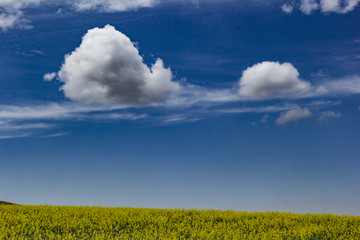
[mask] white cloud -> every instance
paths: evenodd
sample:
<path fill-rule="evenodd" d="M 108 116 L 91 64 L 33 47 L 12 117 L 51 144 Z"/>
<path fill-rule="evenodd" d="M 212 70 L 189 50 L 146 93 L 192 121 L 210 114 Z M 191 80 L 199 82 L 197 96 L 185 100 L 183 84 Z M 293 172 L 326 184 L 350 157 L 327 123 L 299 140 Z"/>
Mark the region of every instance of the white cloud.
<path fill-rule="evenodd" d="M 26 134 L 22 134 L 6 135 L 0 135 L 0 139 L 7 139 L 20 138 L 24 138 L 30 136 L 30 134 L 28 133 L 24 133 Z"/>
<path fill-rule="evenodd" d="M 319 3 L 318 5 L 317 0 L 301 0 L 300 10 L 304 13 L 308 15 L 311 14 L 311 13 L 319 8 Z"/>
<path fill-rule="evenodd" d="M 44 74 L 43 78 L 45 82 L 46 81 L 51 81 L 56 77 L 56 73 L 54 72 L 52 73 L 48 73 Z"/>
<path fill-rule="evenodd" d="M 301 0 L 300 7 L 300 9 L 303 13 L 308 15 L 313 13 L 314 11 L 319 10 L 323 13 L 334 13 L 345 14 L 352 11 L 359 5 L 360 1 L 360 0 Z"/>
<path fill-rule="evenodd" d="M 27 19 L 23 18 L 23 13 L 20 11 L 19 11 L 15 13 L 0 13 L 0 29 L 4 31 L 7 31 L 8 29 L 16 27 L 17 28 L 24 29 L 28 29 L 32 28 L 32 27 Z"/>
<path fill-rule="evenodd" d="M 103 121 L 106 120 L 114 121 L 121 120 L 137 120 L 144 119 L 148 117 L 149 116 L 145 114 L 141 114 L 123 113 L 102 113 L 98 114 L 93 114 L 85 116 L 84 118 L 95 120 Z"/>
<path fill-rule="evenodd" d="M 295 108 L 297 109 L 292 109 L 282 113 L 278 119 L 276 119 L 276 124 L 281 125 L 283 125 L 289 122 L 297 121 L 298 120 L 307 118 L 311 116 L 312 114 L 307 108 L 303 109 L 299 108 Z"/>
<path fill-rule="evenodd" d="M 48 135 L 42 136 L 39 138 L 52 138 L 64 136 L 70 135 L 70 132 L 59 132 L 61 133 L 56 133 Z"/>
<path fill-rule="evenodd" d="M 338 118 L 342 116 L 343 115 L 339 112 L 329 111 L 324 111 L 326 112 L 322 112 L 319 118 L 320 121 L 326 121 L 330 118 Z"/>
<path fill-rule="evenodd" d="M 40 123 L 25 123 L 21 124 L 9 122 L 4 122 L 6 123 L 0 123 L 0 131 L 4 131 L 2 132 L 9 131 L 23 130 L 34 129 L 40 129 L 51 128 L 55 126 L 54 124 Z"/>
<path fill-rule="evenodd" d="M 98 10 L 106 12 L 118 12 L 130 10 L 133 10 L 144 7 L 150 7 L 154 4 L 154 0 L 77 0 L 72 3 L 76 10 L 80 11 L 91 10 Z"/>
<path fill-rule="evenodd" d="M 39 4 L 42 0 L 1 0 L 0 3 L 0 7 L 10 12 L 15 12 L 19 10 L 27 7 L 31 5 L 35 5 Z"/>
<path fill-rule="evenodd" d="M 344 14 L 354 10 L 356 6 L 360 3 L 360 0 L 321 0 L 321 11 L 325 13 L 329 13 L 331 12 Z"/>
<path fill-rule="evenodd" d="M 22 106 L 0 105 L 0 120 L 6 121 L 11 120 L 24 120 L 45 119 L 63 119 L 73 117 L 74 113 L 81 112 L 81 107 L 79 110 L 76 106 L 68 105 L 62 105 L 53 103 L 53 104 L 42 105 L 34 106 Z M 85 110 L 90 110 L 89 108 Z"/>
<path fill-rule="evenodd" d="M 24 18 L 22 10 L 31 6 L 35 6 L 40 3 L 40 0 L 0 0 L 0 30 L 1 28 L 4 32 L 5 31 L 11 28 L 16 28 L 27 29 L 32 27 L 33 26 L 29 25 L 29 21 L 25 18 Z"/>
<path fill-rule="evenodd" d="M 340 7 L 340 0 L 321 0 L 320 3 L 321 8 L 323 12 L 336 12 Z"/>
<path fill-rule="evenodd" d="M 14 138 L 20 136 L 24 137 L 29 135 L 29 133 L 43 129 L 50 129 L 55 128 L 59 125 L 54 123 L 54 121 L 88 121 L 86 120 L 95 121 L 100 121 L 109 120 L 113 121 L 124 120 L 133 120 L 131 121 L 148 118 L 146 114 L 140 114 L 124 111 L 123 106 L 85 105 L 74 103 L 53 103 L 48 104 L 29 106 L 0 105 L 0 138 Z M 26 129 L 27 133 L 23 133 Z"/>
<path fill-rule="evenodd" d="M 240 80 L 240 84 L 239 95 L 244 97 L 248 97 L 254 99 L 262 99 L 274 97 L 283 96 L 291 94 L 294 96 L 302 94 L 310 90 L 310 84 L 304 81 L 299 78 L 299 73 L 293 65 L 289 63 L 285 63 L 281 64 L 278 62 L 270 62 L 266 61 L 247 68 L 243 73 L 243 75 Z"/>
<path fill-rule="evenodd" d="M 73 100 L 82 101 L 89 103 L 113 103 L 134 104 L 138 105 L 164 101 L 169 94 L 180 91 L 180 85 L 172 81 L 172 73 L 169 68 L 165 68 L 162 59 L 157 59 L 150 69 L 143 61 L 143 59 L 139 54 L 138 50 L 127 36 L 118 31 L 113 26 L 107 25 L 103 28 L 95 28 L 90 30 L 84 35 L 81 45 L 71 53 L 65 56 L 65 60 L 58 74 L 59 79 L 64 83 L 62 89 L 67 97 Z"/>
<path fill-rule="evenodd" d="M 98 120 L 102 114 L 106 120 L 110 118 L 107 116 L 109 111 L 118 111 L 124 109 L 124 106 L 114 105 L 111 106 L 107 105 L 84 105 L 76 103 L 66 103 L 53 103 L 38 105 L 30 106 L 0 105 L 0 124 L 4 124 L 10 121 L 21 121 L 44 120 L 49 120 L 86 119 L 92 119 L 92 113 L 97 112 L 97 114 L 93 114 L 93 116 L 97 116 Z M 133 119 L 137 117 L 133 114 L 118 113 L 121 115 L 121 119 L 126 119 L 126 117 Z M 111 118 L 113 118 L 114 114 Z"/>
<path fill-rule="evenodd" d="M 198 121 L 202 119 L 201 117 L 195 116 L 191 114 L 183 113 L 185 114 L 178 114 L 168 115 L 160 119 L 161 122 L 160 125 L 167 125 L 178 124 L 194 122 Z"/>
<path fill-rule="evenodd" d="M 349 76 L 334 80 L 329 80 L 325 82 L 317 89 L 319 93 L 324 94 L 330 95 L 347 94 L 359 94 L 360 92 L 360 77 L 359 75 L 355 75 L 353 76 Z"/>
<path fill-rule="evenodd" d="M 280 112 L 285 111 L 293 109 L 298 108 L 298 105 L 296 104 L 285 104 L 281 105 L 270 105 L 251 107 L 246 107 L 232 108 L 215 110 L 216 113 L 225 114 L 245 113 L 261 113 Z"/>
<path fill-rule="evenodd" d="M 33 27 L 29 23 L 30 21 L 24 17 L 23 11 L 27 9 L 36 7 L 41 4 L 45 5 L 49 3 L 49 1 L 41 0 L 0 0 L 0 29 L 5 31 L 11 28 L 15 28 L 28 29 Z M 60 0 L 59 2 L 63 4 L 73 6 L 76 11 L 81 11 L 92 10 L 106 12 L 120 12 L 124 11 L 135 10 L 139 8 L 148 7 L 153 7 L 155 0 L 76 0 L 72 1 L 66 0 Z"/>
<path fill-rule="evenodd" d="M 342 13 L 346 13 L 352 11 L 359 5 L 360 1 L 360 0 L 347 0 L 346 2 L 346 6 L 343 8 Z"/>
<path fill-rule="evenodd" d="M 281 7 L 282 11 L 288 14 L 291 14 L 293 12 L 294 8 L 295 7 L 291 4 L 283 4 Z"/>

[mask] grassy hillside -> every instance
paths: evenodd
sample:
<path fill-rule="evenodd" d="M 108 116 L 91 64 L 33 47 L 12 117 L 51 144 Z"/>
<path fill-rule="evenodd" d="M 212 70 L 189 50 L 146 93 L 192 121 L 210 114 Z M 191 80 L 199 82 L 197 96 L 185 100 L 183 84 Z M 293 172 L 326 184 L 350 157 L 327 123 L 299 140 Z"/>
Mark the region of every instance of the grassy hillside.
<path fill-rule="evenodd" d="M 127 208 L 74 207 L 32 206 L 1 205 L 0 210 L 0 239 L 137 239 L 277 239 L 360 239 L 360 217 L 348 216 L 340 216 L 325 214 L 299 214 L 272 212 L 249 213 L 245 212 L 206 210 L 174 210 Z"/>

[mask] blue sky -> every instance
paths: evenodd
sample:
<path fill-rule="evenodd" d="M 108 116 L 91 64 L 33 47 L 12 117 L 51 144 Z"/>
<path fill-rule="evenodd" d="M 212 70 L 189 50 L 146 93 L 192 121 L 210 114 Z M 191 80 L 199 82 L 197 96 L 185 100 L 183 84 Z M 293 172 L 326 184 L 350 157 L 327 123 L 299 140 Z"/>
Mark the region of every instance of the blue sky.
<path fill-rule="evenodd" d="M 359 0 L 244 1 L 215 1 L 137 0 L 47 1 L 39 0 L 17 1 L 7 0 L 0 3 L 0 200 L 27 204 L 82 205 L 170 208 L 231 209 L 243 211 L 288 211 L 302 213 L 310 212 L 360 215 L 359 169 L 360 117 L 360 34 L 358 30 L 360 17 Z"/>

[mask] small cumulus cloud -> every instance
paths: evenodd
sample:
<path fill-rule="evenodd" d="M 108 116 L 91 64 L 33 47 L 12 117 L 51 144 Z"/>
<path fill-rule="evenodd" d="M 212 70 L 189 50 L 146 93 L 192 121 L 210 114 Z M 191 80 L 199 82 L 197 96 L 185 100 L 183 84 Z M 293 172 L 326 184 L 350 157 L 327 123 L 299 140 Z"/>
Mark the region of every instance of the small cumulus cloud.
<path fill-rule="evenodd" d="M 291 14 L 292 13 L 294 9 L 294 5 L 292 4 L 283 4 L 281 7 L 282 11 L 287 14 Z"/>
<path fill-rule="evenodd" d="M 253 99 L 263 99 L 287 95 L 291 94 L 293 96 L 300 95 L 309 91 L 310 89 L 310 84 L 306 82 L 299 78 L 299 73 L 295 67 L 290 63 L 286 63 L 272 62 L 266 61 L 254 65 L 246 69 L 243 73 L 243 75 L 240 80 L 240 84 L 239 95 L 245 97 Z"/>
<path fill-rule="evenodd" d="M 311 13 L 319 8 L 319 4 L 318 4 L 317 0 L 301 0 L 300 10 L 305 14 L 310 15 Z"/>
<path fill-rule="evenodd" d="M 276 119 L 276 124 L 281 125 L 283 125 L 289 122 L 297 121 L 303 119 L 310 117 L 312 114 L 310 110 L 306 108 L 305 109 L 297 108 L 296 109 L 292 109 L 281 113 L 280 117 Z"/>
<path fill-rule="evenodd" d="M 172 73 L 170 68 L 165 68 L 162 60 L 158 58 L 154 64 L 149 68 L 144 62 L 133 42 L 126 35 L 116 30 L 113 26 L 107 25 L 103 28 L 97 28 L 91 29 L 84 35 L 81 45 L 71 53 L 65 56 L 65 60 L 58 74 L 59 80 L 63 82 L 62 90 L 69 99 L 91 103 L 116 103 L 142 105 L 154 102 L 164 102 L 169 94 L 178 92 L 181 88 L 179 83 L 172 81 Z"/>
<path fill-rule="evenodd" d="M 56 77 L 56 73 L 54 72 L 52 73 L 48 73 L 44 74 L 43 79 L 45 81 L 51 81 Z"/>
<path fill-rule="evenodd" d="M 319 121 L 326 121 L 331 118 L 338 118 L 342 116 L 342 113 L 338 112 L 330 111 L 324 111 L 326 112 L 322 112 L 319 117 Z"/>

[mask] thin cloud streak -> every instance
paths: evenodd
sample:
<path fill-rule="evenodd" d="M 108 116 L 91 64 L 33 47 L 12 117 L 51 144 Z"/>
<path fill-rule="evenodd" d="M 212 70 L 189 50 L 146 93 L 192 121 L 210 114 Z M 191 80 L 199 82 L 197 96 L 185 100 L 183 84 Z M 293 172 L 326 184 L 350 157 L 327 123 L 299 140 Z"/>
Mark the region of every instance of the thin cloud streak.
<path fill-rule="evenodd" d="M 28 137 L 31 135 L 27 133 L 26 134 L 16 135 L 0 135 L 0 139 L 7 139 L 22 138 Z"/>
<path fill-rule="evenodd" d="M 8 122 L 4 124 L 0 124 L 0 131 L 11 131 L 22 130 L 41 129 L 53 128 L 57 125 L 53 124 L 41 123 L 37 123 L 13 124 L 10 122 Z"/>
<path fill-rule="evenodd" d="M 72 134 L 69 132 L 59 132 L 61 133 L 56 133 L 48 135 L 42 136 L 39 138 L 52 138 L 66 136 Z"/>
<path fill-rule="evenodd" d="M 89 113 L 99 111 L 109 111 L 119 109 L 123 109 L 125 106 L 115 105 L 108 106 L 100 105 L 97 106 L 93 105 L 82 105 L 82 104 L 66 102 L 67 103 L 52 103 L 40 105 L 30 106 L 22 106 L 4 105 L 0 105 L 0 121 L 19 120 L 59 120 L 72 119 L 83 118 L 85 113 Z"/>
<path fill-rule="evenodd" d="M 124 106 L 117 105 L 107 106 L 97 106 L 83 105 L 76 103 L 70 103 L 53 103 L 34 106 L 18 106 L 0 105 L 0 131 L 1 139 L 6 139 L 24 137 L 30 136 L 30 133 L 44 129 L 54 129 L 60 126 L 61 122 L 68 121 L 103 121 L 108 120 L 112 121 L 127 120 L 133 121 L 146 118 L 147 114 L 141 114 L 118 112 L 112 112 L 115 111 L 123 111 Z M 26 133 L 22 132 L 25 130 L 29 132 Z"/>

